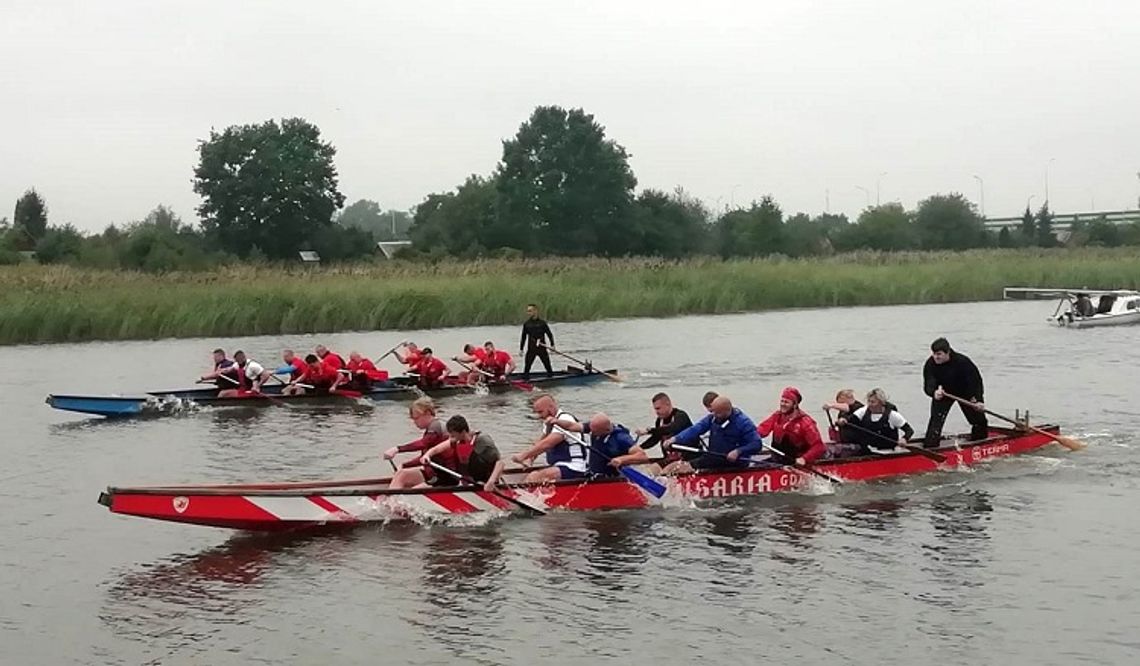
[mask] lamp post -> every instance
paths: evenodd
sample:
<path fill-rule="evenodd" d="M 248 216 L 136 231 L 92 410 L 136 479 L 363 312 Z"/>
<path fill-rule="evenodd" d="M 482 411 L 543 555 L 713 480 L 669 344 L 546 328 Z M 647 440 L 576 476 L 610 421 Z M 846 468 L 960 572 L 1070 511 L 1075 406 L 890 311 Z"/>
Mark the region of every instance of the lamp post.
<path fill-rule="evenodd" d="M 871 207 L 870 200 L 870 193 L 868 189 L 864 187 L 860 186 L 855 187 L 860 190 L 865 194 L 866 202 L 866 207 L 869 208 Z"/>
<path fill-rule="evenodd" d="M 1035 195 L 1030 195 L 1027 200 L 1027 204 L 1026 209 L 1030 211 L 1032 211 L 1031 206 L 1033 199 L 1035 199 Z"/>
<path fill-rule="evenodd" d="M 984 183 L 983 179 L 979 176 L 975 174 L 973 177 L 978 182 L 980 190 L 980 208 L 981 216 L 985 219 L 985 212 L 984 189 Z"/>
<path fill-rule="evenodd" d="M 887 172 L 881 172 L 878 176 L 876 183 L 876 205 L 877 207 L 881 205 L 880 193 L 881 191 L 881 181 L 884 176 L 887 175 Z"/>
<path fill-rule="evenodd" d="M 730 195 L 730 206 L 735 210 L 735 194 L 736 190 L 740 187 L 740 183 L 733 186 Z"/>
<path fill-rule="evenodd" d="M 1045 205 L 1049 205 L 1049 168 L 1051 164 L 1055 161 L 1055 158 L 1050 158 L 1047 162 L 1045 166 L 1045 177 L 1044 181 L 1045 189 Z"/>

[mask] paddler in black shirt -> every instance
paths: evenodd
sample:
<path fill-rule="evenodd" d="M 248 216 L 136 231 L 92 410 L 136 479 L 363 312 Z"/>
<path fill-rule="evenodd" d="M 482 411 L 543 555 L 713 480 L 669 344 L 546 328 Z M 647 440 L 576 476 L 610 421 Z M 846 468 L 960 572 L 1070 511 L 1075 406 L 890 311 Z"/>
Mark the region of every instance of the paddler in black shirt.
<path fill-rule="evenodd" d="M 648 434 L 649 438 L 640 444 L 642 449 L 648 449 L 666 440 L 671 438 L 692 425 L 691 419 L 686 412 L 674 407 L 669 396 L 664 393 L 658 393 L 652 397 L 652 404 L 656 418 L 654 427 L 646 429 L 639 429 L 636 434 L 640 436 Z M 667 462 L 683 459 L 689 459 L 701 454 L 681 454 L 680 452 L 663 450 Z"/>
<path fill-rule="evenodd" d="M 553 347 L 555 343 L 553 334 L 547 322 L 539 317 L 538 307 L 534 304 L 528 304 L 526 308 L 528 318 L 522 326 L 519 351 L 523 353 L 525 346 L 525 355 L 523 375 L 523 382 L 529 381 L 531 369 L 536 356 L 542 363 L 549 378 L 553 373 L 548 351 L 545 345 L 545 340 L 549 337 L 549 346 Z"/>
<path fill-rule="evenodd" d="M 964 416 L 971 425 L 971 442 L 988 438 L 988 425 L 984 409 L 984 389 L 982 377 L 976 365 L 965 355 L 953 350 L 946 339 L 940 337 L 932 343 L 930 356 L 925 363 L 923 370 L 925 393 L 932 398 L 930 416 L 924 440 L 926 448 L 934 448 L 941 444 L 942 429 L 946 418 L 955 401 L 944 394 L 948 393 L 972 402 L 971 406 L 960 404 Z"/>

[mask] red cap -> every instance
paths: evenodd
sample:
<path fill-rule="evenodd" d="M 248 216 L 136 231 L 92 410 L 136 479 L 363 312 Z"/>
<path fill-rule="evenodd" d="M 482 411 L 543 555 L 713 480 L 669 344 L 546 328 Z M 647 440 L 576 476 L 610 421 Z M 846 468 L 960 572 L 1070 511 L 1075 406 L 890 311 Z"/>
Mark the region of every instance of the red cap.
<path fill-rule="evenodd" d="M 798 404 L 802 402 L 802 396 L 796 387 L 786 387 L 781 393 L 781 398 L 786 399 L 798 405 Z"/>

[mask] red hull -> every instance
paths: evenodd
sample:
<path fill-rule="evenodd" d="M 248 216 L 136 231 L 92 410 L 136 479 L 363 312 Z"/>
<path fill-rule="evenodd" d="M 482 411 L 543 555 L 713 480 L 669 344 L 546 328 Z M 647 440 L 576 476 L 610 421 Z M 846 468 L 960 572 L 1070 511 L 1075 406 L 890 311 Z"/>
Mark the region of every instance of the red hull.
<path fill-rule="evenodd" d="M 388 491 L 386 479 L 363 479 L 346 481 L 224 485 L 109 488 L 99 498 L 113 513 L 178 522 L 262 532 L 292 530 L 309 526 L 397 520 L 415 517 L 429 520 L 466 514 L 493 512 L 508 513 L 519 508 L 496 495 L 469 488 Z M 942 467 L 969 466 L 994 458 L 1030 452 L 1053 442 L 1049 437 L 1037 433 L 994 428 L 988 440 L 937 449 L 948 459 L 940 464 L 912 452 L 824 461 L 814 468 L 847 481 L 864 481 L 934 471 Z M 814 483 L 814 477 L 790 468 L 711 470 L 683 476 L 660 478 L 669 488 L 669 496 L 702 499 L 794 491 Z M 657 502 L 623 478 L 587 482 L 569 481 L 543 486 L 511 485 L 503 493 L 524 492 L 541 498 L 547 507 L 573 510 L 641 509 Z M 1044 430 L 1057 433 L 1057 426 L 1044 426 Z"/>

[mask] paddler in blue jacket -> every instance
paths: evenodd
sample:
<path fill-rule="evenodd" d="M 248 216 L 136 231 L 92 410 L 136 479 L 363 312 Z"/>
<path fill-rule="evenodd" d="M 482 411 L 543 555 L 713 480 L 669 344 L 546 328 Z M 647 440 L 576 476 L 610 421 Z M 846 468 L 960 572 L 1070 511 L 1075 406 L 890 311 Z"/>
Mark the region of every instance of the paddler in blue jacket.
<path fill-rule="evenodd" d="M 639 453 L 647 460 L 643 450 L 637 444 L 630 432 L 625 426 L 613 423 L 609 416 L 603 413 L 597 413 L 591 417 L 588 423 L 581 423 L 570 420 L 557 420 L 553 417 L 547 419 L 547 424 L 571 431 L 590 435 L 590 444 L 587 468 L 590 476 L 613 477 L 619 476 L 618 467 L 626 461 L 620 459 L 630 454 Z"/>
<path fill-rule="evenodd" d="M 662 472 L 672 474 L 684 473 L 694 470 L 730 467 L 744 467 L 748 465 L 747 458 L 762 451 L 762 442 L 753 420 L 733 405 L 728 397 L 721 395 L 714 399 L 709 406 L 709 413 L 696 423 L 665 442 L 669 446 L 676 444 L 686 446 L 699 447 L 700 437 L 708 432 L 709 437 L 706 452 L 700 456 L 689 461 L 677 461 L 667 466 Z"/>

